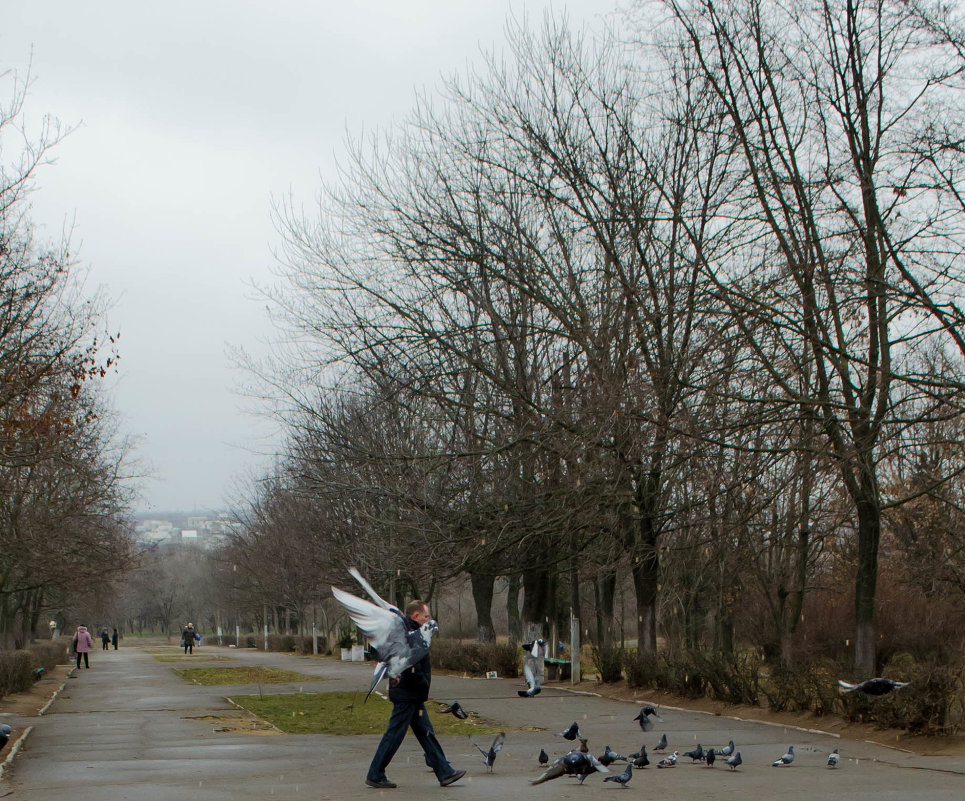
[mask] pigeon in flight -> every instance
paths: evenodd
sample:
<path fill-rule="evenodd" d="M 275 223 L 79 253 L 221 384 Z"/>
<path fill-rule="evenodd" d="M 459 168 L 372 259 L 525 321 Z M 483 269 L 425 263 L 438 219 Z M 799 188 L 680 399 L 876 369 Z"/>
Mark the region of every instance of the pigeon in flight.
<path fill-rule="evenodd" d="M 571 752 L 553 762 L 547 770 L 539 777 L 531 782 L 533 786 L 566 775 L 576 776 L 581 784 L 589 774 L 595 772 L 610 773 L 609 769 L 603 765 L 591 754 L 578 751 Z"/>
<path fill-rule="evenodd" d="M 839 762 L 840 757 L 838 749 L 836 748 L 829 754 L 827 763 L 828 767 L 832 768 L 836 768 Z"/>
<path fill-rule="evenodd" d="M 639 724 L 642 731 L 648 731 L 654 726 L 650 718 L 651 716 L 655 717 L 662 722 L 662 718 L 657 714 L 656 709 L 652 706 L 645 706 L 640 711 L 633 719 L 639 721 Z"/>
<path fill-rule="evenodd" d="M 579 727 L 578 722 L 574 721 L 567 729 L 559 733 L 563 738 L 572 741 L 578 739 L 584 739 Z"/>
<path fill-rule="evenodd" d="M 456 701 L 438 711 L 442 714 L 452 713 L 451 714 L 458 719 L 463 720 L 468 719 L 468 713 L 464 710 L 459 702 Z"/>
<path fill-rule="evenodd" d="M 618 775 L 605 777 L 604 782 L 612 781 L 620 784 L 624 789 L 632 777 L 632 764 L 628 764 L 624 772 Z"/>
<path fill-rule="evenodd" d="M 705 753 L 700 743 L 698 743 L 696 748 L 686 752 L 684 755 L 692 759 L 692 763 L 695 763 L 704 759 Z"/>
<path fill-rule="evenodd" d="M 11 726 L 5 723 L 0 725 L 0 751 L 4 748 L 10 738 L 12 731 Z"/>
<path fill-rule="evenodd" d="M 660 761 L 657 765 L 658 768 L 671 768 L 676 766 L 678 760 L 679 752 L 675 751 L 674 752 Z"/>
<path fill-rule="evenodd" d="M 505 733 L 499 733 L 494 740 L 488 751 L 484 750 L 473 742 L 470 736 L 470 742 L 484 755 L 484 761 L 489 773 L 493 772 L 493 766 L 498 752 L 502 749 L 505 739 Z"/>
<path fill-rule="evenodd" d="M 542 766 L 547 765 L 549 761 L 549 757 L 545 751 L 545 749 L 541 748 L 538 757 L 538 764 Z"/>
<path fill-rule="evenodd" d="M 658 742 L 653 749 L 654 752 L 663 751 L 667 748 L 668 743 L 666 733 L 664 733 Z"/>
<path fill-rule="evenodd" d="M 716 760 L 715 748 L 711 748 L 706 751 L 705 758 L 707 767 L 713 768 Z"/>
<path fill-rule="evenodd" d="M 736 771 L 737 767 L 742 764 L 741 752 L 738 751 L 737 753 L 731 756 L 726 759 L 726 763 L 730 768 L 732 770 Z"/>
<path fill-rule="evenodd" d="M 788 751 L 771 764 L 772 766 L 779 767 L 789 765 L 793 762 L 795 757 L 793 745 L 788 747 Z"/>
<path fill-rule="evenodd" d="M 609 744 L 606 744 L 604 754 L 597 758 L 604 765 L 608 767 L 614 762 L 620 760 L 626 760 L 626 757 L 617 753 L 610 748 Z"/>
<path fill-rule="evenodd" d="M 346 610 L 352 620 L 377 651 L 381 659 L 376 667 L 366 700 L 384 678 L 393 679 L 428 655 L 433 633 L 439 630 L 435 620 L 430 620 L 413 632 L 408 629 L 407 619 L 401 611 L 381 598 L 355 568 L 350 568 L 349 572 L 363 587 L 376 603 L 370 602 L 332 586 L 333 595 Z"/>
<path fill-rule="evenodd" d="M 528 690 L 518 690 L 519 697 L 533 697 L 541 692 L 542 664 L 541 659 L 545 658 L 547 651 L 546 642 L 540 638 L 531 643 L 524 643 L 523 673 L 528 685 Z"/>
<path fill-rule="evenodd" d="M 847 682 L 842 680 L 838 680 L 839 688 L 839 692 L 842 694 L 858 691 L 874 696 L 879 696 L 887 694 L 895 690 L 908 686 L 909 682 L 901 682 L 886 678 L 879 677 L 866 680 L 856 684 Z"/>
<path fill-rule="evenodd" d="M 727 757 L 731 756 L 734 753 L 735 747 L 734 741 L 731 739 L 728 744 L 728 745 L 720 749 L 716 749 L 718 754 Z"/>

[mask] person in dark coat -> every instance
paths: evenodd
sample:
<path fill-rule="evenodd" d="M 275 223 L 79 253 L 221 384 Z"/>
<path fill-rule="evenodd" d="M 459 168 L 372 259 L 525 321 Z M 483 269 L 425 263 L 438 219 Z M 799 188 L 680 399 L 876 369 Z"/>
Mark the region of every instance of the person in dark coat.
<path fill-rule="evenodd" d="M 434 772 L 441 785 L 445 787 L 459 780 L 465 775 L 465 771 L 457 771 L 448 762 L 429 719 L 425 704 L 428 699 L 431 680 L 431 666 L 429 654 L 389 682 L 389 700 L 394 704 L 386 731 L 381 740 L 368 770 L 365 782 L 368 786 L 379 788 L 396 788 L 396 784 L 387 779 L 385 771 L 402 742 L 409 728 L 413 731 L 425 754 L 426 763 Z M 431 619 L 429 604 L 415 599 L 407 605 L 405 611 L 407 631 L 416 631 Z"/>
<path fill-rule="evenodd" d="M 118 629 L 115 627 L 111 638 L 111 642 L 114 650 L 118 650 L 118 646 L 119 636 Z"/>
<path fill-rule="evenodd" d="M 106 629 L 103 629 L 101 633 L 102 646 L 102 650 L 109 650 L 109 645 L 110 637 Z"/>
<path fill-rule="evenodd" d="M 195 630 L 193 626 L 193 623 L 189 622 L 182 632 L 182 646 L 183 644 L 185 654 L 193 654 L 193 648 L 195 644 Z"/>

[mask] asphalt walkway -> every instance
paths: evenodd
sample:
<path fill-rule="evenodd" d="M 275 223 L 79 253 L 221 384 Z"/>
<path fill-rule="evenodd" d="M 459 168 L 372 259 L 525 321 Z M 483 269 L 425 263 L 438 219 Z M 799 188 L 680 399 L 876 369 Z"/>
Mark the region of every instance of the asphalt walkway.
<path fill-rule="evenodd" d="M 433 698 L 447 703 L 458 699 L 464 707 L 508 727 L 507 741 L 491 775 L 467 738 L 441 737 L 449 762 L 470 772 L 462 782 L 442 789 L 427 769 L 414 737 L 408 737 L 387 772 L 397 790 L 374 790 L 362 784 L 378 736 L 281 735 L 276 732 L 242 733 L 224 726 L 224 718 L 238 712 L 224 697 L 259 693 L 258 686 L 207 687 L 185 682 L 171 668 L 184 665 L 160 661 L 141 647 L 123 647 L 115 652 L 95 652 L 91 668 L 77 670 L 43 716 L 14 722 L 34 727 L 0 781 L 0 797 L 36 801 L 165 801 L 176 797 L 198 801 L 244 801 L 248 799 L 393 799 L 585 799 L 596 793 L 624 792 L 594 775 L 582 787 L 567 777 L 533 787 L 528 781 L 541 773 L 536 758 L 541 746 L 553 757 L 569 751 L 569 743 L 554 734 L 578 719 L 594 753 L 602 753 L 606 744 L 625 754 L 646 743 L 649 750 L 665 730 L 672 749 L 688 750 L 700 741 L 705 747 L 735 740 L 745 762 L 739 771 L 691 765 L 684 757 L 673 770 L 637 770 L 626 790 L 661 799 L 778 799 L 790 801 L 845 797 L 854 801 L 961 800 L 965 795 L 965 757 L 922 757 L 869 743 L 843 740 L 831 735 L 666 708 L 656 730 L 643 735 L 633 718 L 640 707 L 550 686 L 534 699 L 517 698 L 520 681 L 434 676 Z M 215 656 L 232 658 L 211 665 L 247 664 L 285 668 L 320 679 L 293 685 L 272 685 L 271 692 L 317 692 L 367 689 L 372 665 L 308 657 L 204 646 L 191 661 L 200 666 Z M 798 758 L 785 769 L 769 765 L 793 744 Z M 841 765 L 833 770 L 826 767 L 828 751 L 838 747 Z"/>

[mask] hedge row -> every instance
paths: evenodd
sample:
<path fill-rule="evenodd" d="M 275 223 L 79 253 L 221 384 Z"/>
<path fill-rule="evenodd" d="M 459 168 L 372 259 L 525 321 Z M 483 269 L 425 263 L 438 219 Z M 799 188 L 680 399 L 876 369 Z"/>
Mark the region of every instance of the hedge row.
<path fill-rule="evenodd" d="M 38 669 L 49 670 L 59 664 L 65 664 L 70 661 L 67 652 L 69 645 L 60 640 L 42 640 L 33 643 L 25 649 L 10 651 L 0 651 L 0 698 L 29 689 L 38 678 Z"/>
<path fill-rule="evenodd" d="M 495 671 L 500 678 L 514 678 L 520 675 L 521 650 L 518 645 L 502 643 L 463 643 L 458 641 L 445 639 L 434 639 L 432 645 L 432 664 L 434 668 L 463 673 L 476 676 L 484 676 L 488 672 Z"/>
<path fill-rule="evenodd" d="M 599 657 L 608 666 L 605 673 L 601 668 L 601 679 L 616 681 L 614 664 L 622 659 L 622 672 L 626 677 L 628 686 L 667 691 L 685 697 L 705 697 L 732 704 L 756 705 L 765 704 L 772 710 L 819 715 L 838 714 L 853 722 L 866 722 L 889 728 L 899 728 L 918 733 L 937 734 L 954 733 L 965 725 L 965 663 L 917 662 L 907 654 L 896 655 L 881 673 L 885 676 L 910 683 L 907 687 L 883 697 L 870 697 L 858 692 L 841 695 L 836 679 L 851 675 L 847 667 L 827 660 L 786 668 L 765 665 L 755 651 L 734 657 L 691 651 L 662 652 L 655 655 L 640 655 L 635 651 L 612 649 Z"/>

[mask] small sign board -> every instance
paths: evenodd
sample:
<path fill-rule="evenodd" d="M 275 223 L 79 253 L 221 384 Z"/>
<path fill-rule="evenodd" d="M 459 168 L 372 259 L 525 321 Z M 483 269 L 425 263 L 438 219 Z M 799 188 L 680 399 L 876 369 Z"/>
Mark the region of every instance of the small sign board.
<path fill-rule="evenodd" d="M 497 672 L 495 671 L 487 671 L 486 674 L 486 678 L 489 679 L 497 679 L 498 677 Z"/>

